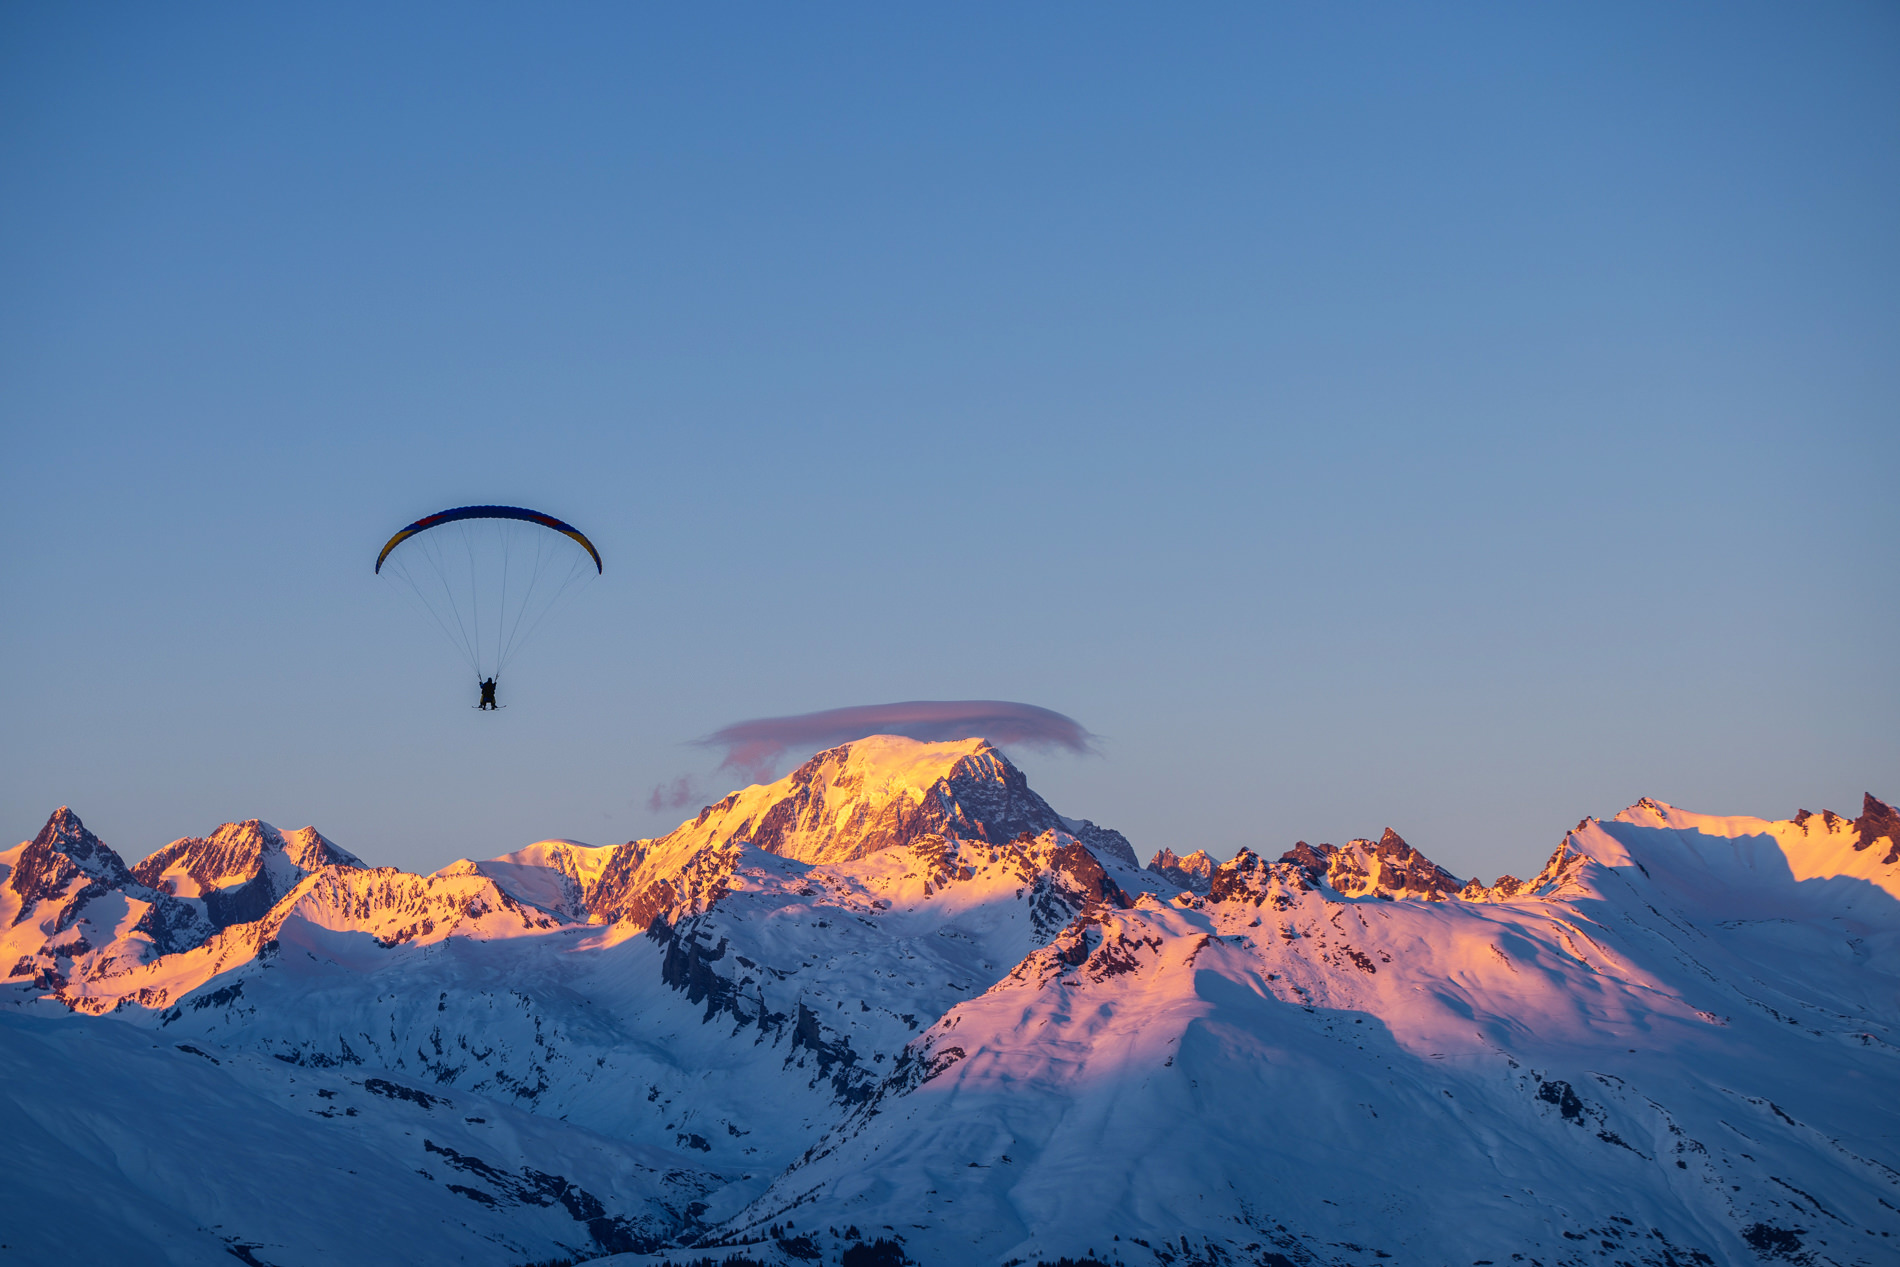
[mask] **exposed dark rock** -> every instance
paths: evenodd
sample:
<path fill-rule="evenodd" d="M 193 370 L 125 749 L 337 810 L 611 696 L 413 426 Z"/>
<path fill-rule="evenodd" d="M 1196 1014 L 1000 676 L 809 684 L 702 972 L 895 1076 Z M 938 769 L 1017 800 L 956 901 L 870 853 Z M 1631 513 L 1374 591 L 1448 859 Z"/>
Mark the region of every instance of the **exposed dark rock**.
<path fill-rule="evenodd" d="M 690 903 L 705 907 L 717 902 L 728 890 L 731 874 L 741 855 L 738 847 L 729 843 L 703 847 L 666 877 L 653 877 L 641 869 L 650 852 L 643 842 L 631 842 L 618 848 L 584 898 L 589 912 L 595 920 L 647 926 L 678 906 Z"/>
<path fill-rule="evenodd" d="M 1742 1230 L 1742 1236 L 1759 1258 L 1766 1260 L 1782 1259 L 1806 1262 L 1801 1234 L 1806 1229 L 1792 1229 L 1779 1227 L 1763 1222 L 1758 1222 Z"/>
<path fill-rule="evenodd" d="M 596 1245 L 606 1254 L 654 1252 L 668 1243 L 664 1237 L 644 1233 L 636 1221 L 608 1214 L 601 1199 L 562 1176 L 523 1166 L 518 1172 L 507 1172 L 483 1160 L 425 1139 L 424 1151 L 441 1157 L 445 1163 L 485 1183 L 489 1191 L 449 1184 L 450 1189 L 490 1207 L 528 1205 L 547 1207 L 560 1204 L 575 1221 L 584 1225 Z"/>
<path fill-rule="evenodd" d="M 1325 843 L 1315 846 L 1301 841 L 1280 857 L 1280 864 L 1296 869 L 1305 882 L 1301 887 L 1316 888 L 1323 881 L 1345 897 L 1369 896 L 1392 899 L 1415 898 L 1436 901 L 1457 895 L 1462 882 L 1421 854 L 1389 827 L 1377 842 L 1356 838 L 1343 847 Z"/>
<path fill-rule="evenodd" d="M 852 1245 L 845 1250 L 841 1259 L 841 1267 L 910 1267 L 911 1262 L 898 1243 L 881 1237 L 871 1242 Z"/>
<path fill-rule="evenodd" d="M 72 880 L 83 874 L 92 878 L 87 890 L 95 888 L 101 893 L 134 883 L 133 877 L 118 854 L 94 836 L 68 807 L 60 807 L 23 851 L 6 883 L 19 897 L 23 906 L 15 924 L 27 918 L 31 906 L 42 900 L 63 895 Z M 78 906 L 91 894 L 82 893 Z"/>
<path fill-rule="evenodd" d="M 1208 893 L 1214 869 L 1217 865 L 1205 851 L 1198 850 L 1184 858 L 1177 856 L 1169 849 L 1162 849 L 1150 861 L 1145 869 L 1160 875 L 1181 889 L 1204 895 Z"/>
<path fill-rule="evenodd" d="M 1864 796 L 1862 814 L 1853 821 L 1858 837 L 1855 850 L 1865 850 L 1884 840 L 1889 847 L 1882 861 L 1888 865 L 1900 860 L 1900 812 L 1867 792 Z"/>
<path fill-rule="evenodd" d="M 452 1107 L 452 1101 L 379 1078 L 373 1077 L 365 1080 L 363 1084 L 365 1090 L 382 1097 L 409 1102 L 426 1109 L 432 1109 L 438 1106 Z"/>
<path fill-rule="evenodd" d="M 675 990 L 684 990 L 692 1003 L 706 1002 L 705 1020 L 709 1021 L 721 1012 L 736 1011 L 737 988 L 732 980 L 715 970 L 712 965 L 725 957 L 728 943 L 723 936 L 715 947 L 708 949 L 697 939 L 698 921 L 685 920 L 677 930 L 662 917 L 649 926 L 645 935 L 663 945 L 662 980 Z"/>
<path fill-rule="evenodd" d="M 1303 841 L 1297 841 L 1294 847 L 1282 855 L 1279 861 L 1297 868 L 1310 887 L 1316 888 L 1328 877 L 1331 855 L 1337 851 L 1333 845 L 1323 844 L 1317 849 Z"/>
<path fill-rule="evenodd" d="M 1583 1105 L 1569 1083 L 1564 1081 L 1540 1081 L 1537 1095 L 1538 1099 L 1558 1106 L 1562 1117 L 1567 1121 L 1582 1125 Z"/>
<path fill-rule="evenodd" d="M 1106 856 L 1131 866 L 1136 865 L 1138 860 L 1134 848 L 1123 834 L 1112 829 L 1100 827 L 1088 819 L 1069 821 L 1069 829 L 1073 834 L 1099 856 Z"/>
<path fill-rule="evenodd" d="M 1059 847 L 1051 858 L 1050 869 L 1068 881 L 1072 891 L 1083 898 L 1085 905 L 1105 905 L 1127 910 L 1133 904 L 1126 892 L 1110 877 L 1092 852 L 1079 841 Z"/>
<path fill-rule="evenodd" d="M 989 744 L 959 758 L 919 799 L 862 786 L 863 772 L 851 764 L 852 743 L 817 753 L 788 776 L 789 790 L 756 817 L 721 824 L 714 820 L 731 814 L 739 803 L 738 792 L 705 809 L 680 832 L 701 831 L 712 823 L 715 843 L 745 840 L 767 851 L 807 861 L 842 862 L 933 835 L 996 844 L 1057 829 L 1073 835 L 1090 848 L 1133 867 L 1139 863 L 1123 835 L 1085 820 L 1068 820 L 1054 811 L 1028 784 L 1022 772 Z"/>
<path fill-rule="evenodd" d="M 828 860 L 844 861 L 932 834 L 997 844 L 1057 829 L 1072 834 L 1089 846 L 1134 866 L 1138 864 L 1132 849 L 1122 835 L 1089 822 L 1064 819 L 1030 788 L 1023 773 L 995 749 L 987 747 L 956 762 L 919 802 L 898 795 L 879 802 L 862 796 L 847 768 L 851 744 L 818 753 L 791 774 L 792 792 L 772 806 L 750 830 L 749 840 L 769 852 L 788 853 L 788 836 L 827 823 L 838 848 Z M 827 797 L 852 805 L 842 817 L 833 818 L 827 807 Z"/>
<path fill-rule="evenodd" d="M 55 935 L 77 924 L 89 903 L 116 891 L 150 905 L 133 930 L 150 938 L 153 952 L 163 955 L 192 948 L 215 930 L 187 904 L 154 891 L 139 882 L 120 856 L 91 833 L 67 806 L 57 809 L 34 839 L 26 845 L 6 882 L 22 903 L 14 924 L 45 915 L 39 903 L 60 901 L 54 921 Z M 66 954 L 86 953 L 68 948 Z"/>
<path fill-rule="evenodd" d="M 1326 875 L 1324 859 L 1302 841 L 1278 862 L 1269 863 L 1251 850 L 1243 848 L 1229 861 L 1218 866 L 1211 875 L 1207 895 L 1208 902 L 1249 902 L 1257 906 L 1265 904 L 1279 910 L 1290 906 L 1296 894 L 1318 889 Z"/>
<path fill-rule="evenodd" d="M 286 835 L 259 819 L 224 824 L 209 837 L 187 837 L 174 841 L 138 862 L 130 871 L 140 883 L 167 895 L 176 895 L 177 881 L 165 873 L 182 869 L 195 896 L 204 903 L 206 916 L 218 928 L 260 920 L 304 875 L 328 865 L 362 868 L 362 862 L 309 827 Z"/>
<path fill-rule="evenodd" d="M 847 1070 L 858 1063 L 859 1057 L 851 1047 L 847 1038 L 841 1036 L 835 1042 L 826 1040 L 817 1014 L 811 1011 L 801 1000 L 797 1006 L 797 1019 L 793 1029 L 791 1049 L 803 1048 L 814 1053 L 819 1065 L 821 1075 L 829 1075 L 833 1064 L 840 1064 Z"/>
<path fill-rule="evenodd" d="M 1586 859 L 1574 847 L 1571 835 L 1567 833 L 1538 874 L 1526 881 L 1507 874 L 1500 876 L 1494 885 L 1487 888 L 1475 877 L 1455 895 L 1466 901 L 1498 901 L 1520 896 L 1542 896 L 1557 890 L 1574 878 Z"/>

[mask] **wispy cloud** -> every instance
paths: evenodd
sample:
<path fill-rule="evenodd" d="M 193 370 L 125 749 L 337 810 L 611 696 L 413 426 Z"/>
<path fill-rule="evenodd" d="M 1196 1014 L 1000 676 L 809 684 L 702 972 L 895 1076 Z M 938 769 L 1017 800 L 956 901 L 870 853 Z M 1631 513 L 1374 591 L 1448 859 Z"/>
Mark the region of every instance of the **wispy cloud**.
<path fill-rule="evenodd" d="M 787 753 L 815 751 L 874 734 L 896 734 L 928 742 L 981 737 L 999 745 L 1066 751 L 1081 754 L 1091 752 L 1093 736 L 1075 720 L 1046 708 L 1010 701 L 976 700 L 972 701 L 917 701 L 847 707 L 799 715 L 755 719 L 731 724 L 696 742 L 700 746 L 725 749 L 719 770 L 734 770 L 752 782 L 764 781 Z M 655 788 L 656 802 L 663 789 Z"/>
<path fill-rule="evenodd" d="M 650 812 L 658 812 L 668 809 L 676 810 L 689 804 L 698 796 L 694 783 L 690 775 L 682 775 L 668 783 L 655 785 L 648 799 L 647 806 Z"/>

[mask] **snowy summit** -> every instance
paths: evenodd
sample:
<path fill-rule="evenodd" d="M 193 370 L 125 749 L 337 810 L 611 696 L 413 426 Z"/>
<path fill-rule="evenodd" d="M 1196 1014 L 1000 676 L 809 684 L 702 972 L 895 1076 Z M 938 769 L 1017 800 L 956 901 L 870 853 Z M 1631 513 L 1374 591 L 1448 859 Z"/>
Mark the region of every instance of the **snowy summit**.
<path fill-rule="evenodd" d="M 1869 794 L 1856 817 L 1800 812 L 1781 822 L 1695 814 L 1651 799 L 1574 827 L 1528 880 L 1458 881 L 1397 835 L 1242 851 L 1229 861 L 1162 849 L 1144 869 L 1121 834 L 1055 812 L 993 745 L 871 737 L 822 752 L 781 780 L 735 791 L 663 837 L 604 847 L 557 839 L 423 876 L 367 865 L 311 828 L 285 834 L 254 818 L 172 842 L 131 867 L 65 807 L 0 860 L 0 951 L 9 970 L 0 1019 L 11 1185 L 3 1239 L 21 1262 L 388 1263 L 662 1262 L 1203 1265 L 1896 1263 L 1900 1249 L 1900 813 Z"/>

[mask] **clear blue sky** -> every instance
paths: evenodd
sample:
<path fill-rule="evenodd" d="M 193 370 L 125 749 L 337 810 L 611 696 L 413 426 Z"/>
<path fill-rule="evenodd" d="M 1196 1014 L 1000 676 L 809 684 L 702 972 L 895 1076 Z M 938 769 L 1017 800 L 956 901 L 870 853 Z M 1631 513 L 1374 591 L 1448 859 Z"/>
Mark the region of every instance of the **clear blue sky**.
<path fill-rule="evenodd" d="M 1900 791 L 1900 8 L 1865 5 L 1142 6 L 9 5 L 0 10 L 0 830 L 18 841 L 66 802 L 127 856 L 237 817 L 317 827 L 370 860 L 426 868 L 560 834 L 604 844 L 666 829 L 648 791 L 717 759 L 683 743 L 743 718 L 916 698 L 1020 700 L 1071 715 L 1102 737 L 1100 757 L 1021 755 L 1032 781 L 1060 810 L 1123 828 L 1140 849 L 1271 850 L 1396 828 L 1458 874 L 1533 871 L 1571 823 L 1650 794 L 1705 811 L 1781 816 Z M 371 562 L 395 527 L 441 506 L 492 501 L 541 506 L 588 529 L 608 570 L 511 668 L 506 713 L 477 714 L 464 666 Z"/>

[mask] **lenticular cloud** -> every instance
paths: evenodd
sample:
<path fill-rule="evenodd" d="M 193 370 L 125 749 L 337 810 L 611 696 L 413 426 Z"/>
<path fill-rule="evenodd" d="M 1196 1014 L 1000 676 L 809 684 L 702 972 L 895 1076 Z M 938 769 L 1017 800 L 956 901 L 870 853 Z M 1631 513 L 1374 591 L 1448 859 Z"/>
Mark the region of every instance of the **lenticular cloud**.
<path fill-rule="evenodd" d="M 729 725 L 696 743 L 727 750 L 719 768 L 736 770 L 754 781 L 764 781 L 787 751 L 822 749 L 873 734 L 894 734 L 929 742 L 980 737 L 997 744 L 1084 753 L 1092 751 L 1092 735 L 1075 720 L 1045 708 L 1010 701 L 978 700 L 974 701 L 917 701 L 848 707 L 798 715 L 748 720 Z"/>

